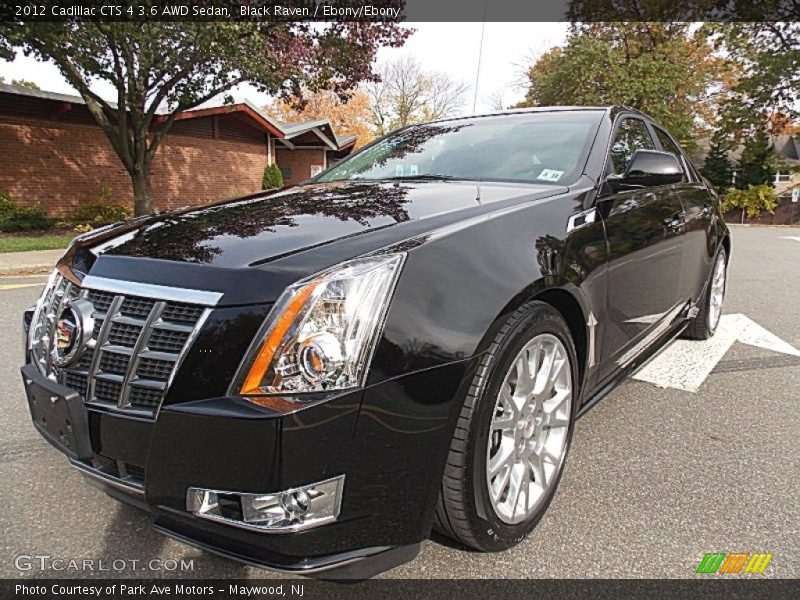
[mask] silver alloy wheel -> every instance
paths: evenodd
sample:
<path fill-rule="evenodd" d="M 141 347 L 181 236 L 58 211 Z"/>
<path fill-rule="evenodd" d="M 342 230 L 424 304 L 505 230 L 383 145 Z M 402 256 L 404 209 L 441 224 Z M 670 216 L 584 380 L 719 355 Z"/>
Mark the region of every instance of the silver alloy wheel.
<path fill-rule="evenodd" d="M 564 461 L 572 406 L 572 381 L 570 360 L 564 344 L 555 335 L 539 334 L 530 340 L 518 353 L 502 383 L 493 414 L 487 447 L 486 478 L 490 500 L 499 519 L 508 524 L 520 523 L 534 514 L 556 479 Z"/>
<path fill-rule="evenodd" d="M 717 326 L 721 315 L 725 290 L 726 264 L 725 255 L 721 253 L 717 259 L 712 277 L 709 300 L 708 321 L 708 329 L 713 332 Z"/>

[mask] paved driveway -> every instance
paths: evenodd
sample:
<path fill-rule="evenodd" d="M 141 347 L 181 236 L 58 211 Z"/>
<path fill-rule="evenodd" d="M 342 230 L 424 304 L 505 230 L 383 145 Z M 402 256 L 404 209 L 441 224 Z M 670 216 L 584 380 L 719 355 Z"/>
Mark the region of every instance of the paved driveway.
<path fill-rule="evenodd" d="M 385 575 L 389 577 L 423 578 L 488 577 L 691 577 L 704 553 L 712 551 L 763 551 L 775 554 L 764 576 L 800 578 L 800 358 L 735 342 L 696 394 L 632 380 L 615 390 L 577 423 L 572 449 L 559 490 L 550 509 L 528 539 L 514 550 L 497 554 L 472 553 L 436 536 L 425 544 L 417 559 Z M 36 434 L 29 420 L 18 369 L 22 354 L 18 315 L 35 301 L 44 278 L 40 278 L 0 279 L 0 341 L 3 351 L 0 361 L 0 429 L 0 529 L 3 533 L 0 572 L 3 577 L 83 574 L 16 570 L 14 557 L 22 554 L 77 559 L 140 561 L 113 575 L 138 576 L 164 574 L 140 570 L 151 559 L 193 560 L 193 577 L 261 577 L 273 575 L 204 553 L 159 535 L 150 529 L 148 515 L 113 501 L 87 485 L 65 460 Z M 745 315 L 800 349 L 800 229 L 734 227 L 734 253 L 725 312 Z"/>

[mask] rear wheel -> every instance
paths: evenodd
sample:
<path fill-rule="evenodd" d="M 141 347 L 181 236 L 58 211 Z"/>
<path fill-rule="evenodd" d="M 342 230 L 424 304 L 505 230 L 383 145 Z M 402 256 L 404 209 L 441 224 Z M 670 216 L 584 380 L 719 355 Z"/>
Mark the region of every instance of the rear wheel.
<path fill-rule="evenodd" d="M 467 545 L 483 551 L 503 550 L 520 542 L 535 526 L 551 501 L 559 481 L 571 438 L 577 396 L 577 360 L 569 329 L 557 311 L 545 303 L 532 301 L 517 310 L 501 329 L 484 358 L 463 405 L 449 453 L 436 514 L 435 529 Z"/>
<path fill-rule="evenodd" d="M 711 338 L 715 333 L 718 327 L 722 312 L 726 287 L 727 255 L 723 247 L 719 252 L 703 297 L 699 305 L 699 312 L 686 328 L 683 336 L 690 339 L 703 340 Z"/>

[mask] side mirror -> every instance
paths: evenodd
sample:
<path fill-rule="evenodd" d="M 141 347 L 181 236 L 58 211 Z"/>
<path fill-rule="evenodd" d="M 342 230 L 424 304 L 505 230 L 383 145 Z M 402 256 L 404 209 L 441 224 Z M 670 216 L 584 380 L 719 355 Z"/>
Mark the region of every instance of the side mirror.
<path fill-rule="evenodd" d="M 670 153 L 652 150 L 637 150 L 633 155 L 625 171 L 621 177 L 613 177 L 608 180 L 612 188 L 623 189 L 669 185 L 681 182 L 684 176 L 682 168 L 676 157 Z"/>

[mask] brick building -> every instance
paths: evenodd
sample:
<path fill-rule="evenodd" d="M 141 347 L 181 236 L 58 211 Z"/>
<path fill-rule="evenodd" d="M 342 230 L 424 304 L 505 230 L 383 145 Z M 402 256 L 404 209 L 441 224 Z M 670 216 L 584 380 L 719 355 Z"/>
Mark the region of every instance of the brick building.
<path fill-rule="evenodd" d="M 152 187 L 157 210 L 204 203 L 260 190 L 264 167 L 274 162 L 281 168 L 287 186 L 304 180 L 350 153 L 356 141 L 355 137 L 338 137 L 327 121 L 313 121 L 289 124 L 273 120 L 248 102 L 193 110 L 181 114 L 157 151 L 152 168 Z M 40 204 L 48 213 L 55 215 L 69 212 L 81 202 L 97 196 L 103 186 L 110 186 L 114 201 L 132 204 L 132 188 L 128 174 L 80 97 L 33 90 L 0 84 L 0 190 L 6 191 L 15 202 L 24 205 Z"/>

